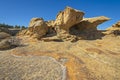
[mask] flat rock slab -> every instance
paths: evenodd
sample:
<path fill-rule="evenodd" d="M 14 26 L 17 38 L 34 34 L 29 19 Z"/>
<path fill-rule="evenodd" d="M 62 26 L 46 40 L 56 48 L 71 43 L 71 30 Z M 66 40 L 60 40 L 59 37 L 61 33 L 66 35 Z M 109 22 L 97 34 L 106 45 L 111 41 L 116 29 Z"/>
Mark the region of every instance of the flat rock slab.
<path fill-rule="evenodd" d="M 58 62 L 53 58 L 48 56 L 26 56 L 22 57 L 14 56 L 9 54 L 3 53 L 1 53 L 0 56 L 0 80 L 65 80 L 66 76 L 66 69 L 63 65 Z"/>

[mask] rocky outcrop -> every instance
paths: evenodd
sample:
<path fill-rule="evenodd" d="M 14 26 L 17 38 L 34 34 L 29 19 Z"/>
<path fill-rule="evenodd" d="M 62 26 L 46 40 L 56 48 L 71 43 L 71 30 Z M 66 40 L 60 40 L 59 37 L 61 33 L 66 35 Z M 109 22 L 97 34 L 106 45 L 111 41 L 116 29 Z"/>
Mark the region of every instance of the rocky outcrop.
<path fill-rule="evenodd" d="M 109 35 L 120 36 L 120 21 L 118 21 L 118 22 L 114 24 L 110 27 L 109 27 L 105 33 L 105 34 Z"/>
<path fill-rule="evenodd" d="M 46 37 L 52 37 L 57 36 L 58 40 L 69 41 L 75 41 L 81 39 L 96 39 L 101 37 L 102 36 L 103 36 L 100 30 L 99 32 L 97 29 L 97 27 L 100 23 L 101 24 L 106 21 L 110 20 L 110 19 L 104 16 L 95 17 L 91 18 L 83 18 L 83 17 L 85 13 L 81 11 L 74 9 L 70 7 L 66 7 L 64 10 L 59 12 L 56 18 L 56 20 L 45 21 L 41 18 L 34 18 L 30 21 L 30 25 L 29 25 L 28 29 L 25 30 L 20 32 L 18 35 L 28 35 L 34 38 L 36 38 L 42 40 L 43 36 Z M 51 38 L 46 39 L 46 40 L 50 40 Z"/>
<path fill-rule="evenodd" d="M 67 38 L 74 37 L 71 35 L 69 35 L 69 31 L 70 27 L 71 27 L 76 24 L 80 22 L 83 18 L 84 12 L 76 10 L 72 8 L 68 7 L 66 7 L 64 11 L 59 12 L 55 21 L 54 25 L 56 29 L 57 35 L 58 37 L 64 40 L 70 40 Z"/>
<path fill-rule="evenodd" d="M 52 20 L 49 20 L 51 21 L 46 21 L 46 23 L 48 26 L 49 27 L 54 27 L 54 22 L 56 21 Z"/>
<path fill-rule="evenodd" d="M 76 10 L 72 8 L 68 7 L 66 7 L 64 11 L 59 12 L 55 21 L 54 26 L 58 26 L 60 29 L 69 30 L 69 28 L 78 23 L 83 19 L 84 12 Z"/>
<path fill-rule="evenodd" d="M 81 31 L 86 30 L 84 31 L 91 30 L 97 30 L 97 26 L 111 19 L 109 18 L 104 16 L 100 16 L 98 17 L 88 18 L 84 18 L 84 19 L 79 22 L 81 23 L 76 24 L 75 27 L 76 27 Z"/>
<path fill-rule="evenodd" d="M 97 39 L 101 37 L 102 35 L 102 33 L 101 32 L 97 30 L 97 26 L 100 24 L 102 24 L 102 23 L 107 21 L 111 19 L 104 16 L 100 16 L 98 17 L 88 18 L 84 18 L 84 19 L 80 21 L 81 22 L 75 25 L 70 28 L 70 33 L 74 35 L 77 35 L 83 39 Z"/>
<path fill-rule="evenodd" d="M 0 50 L 6 50 L 11 49 L 16 47 L 21 46 L 21 44 L 20 39 L 19 39 L 15 37 L 11 37 L 11 38 L 4 39 L 1 41 L 0 42 Z"/>
<path fill-rule="evenodd" d="M 49 20 L 51 21 L 46 21 L 46 23 L 48 27 L 48 31 L 46 36 L 51 37 L 56 35 L 56 32 L 54 24 L 55 21 L 53 20 Z"/>
<path fill-rule="evenodd" d="M 120 29 L 120 21 L 118 21 L 118 22 L 112 25 L 112 26 L 107 29 L 108 30 L 116 30 Z"/>
<path fill-rule="evenodd" d="M 42 19 L 44 18 L 32 18 L 29 25 L 28 29 L 25 29 L 21 31 L 17 34 L 18 36 L 23 35 L 29 36 L 35 38 L 39 39 L 45 35 L 46 35 L 48 31 L 48 27 L 47 23 Z"/>
<path fill-rule="evenodd" d="M 41 18 L 35 18 L 31 19 L 28 29 L 28 31 L 32 34 L 30 36 L 34 37 L 35 38 L 40 38 L 44 36 L 48 31 L 48 27 L 44 20 Z"/>

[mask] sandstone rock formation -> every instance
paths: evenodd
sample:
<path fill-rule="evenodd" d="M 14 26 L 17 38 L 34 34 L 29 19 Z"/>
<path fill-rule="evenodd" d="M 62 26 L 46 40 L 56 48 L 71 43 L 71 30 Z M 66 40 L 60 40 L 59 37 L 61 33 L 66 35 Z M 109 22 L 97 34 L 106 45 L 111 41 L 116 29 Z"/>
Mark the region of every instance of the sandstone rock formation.
<path fill-rule="evenodd" d="M 88 18 L 84 18 L 84 19 L 79 22 L 81 23 L 76 24 L 75 27 L 76 27 L 81 31 L 93 30 L 97 30 L 97 27 L 98 25 L 103 23 L 111 19 L 104 16 L 100 16 L 98 17 Z"/>
<path fill-rule="evenodd" d="M 44 36 L 48 31 L 48 27 L 44 20 L 41 18 L 35 18 L 31 19 L 28 29 L 28 31 L 32 34 L 30 36 L 34 37 L 35 38 L 40 38 Z"/>
<path fill-rule="evenodd" d="M 39 38 L 40 37 L 44 36 L 47 32 L 48 28 L 47 24 L 46 24 L 42 18 L 33 18 L 30 23 L 29 26 L 28 30 L 34 34 L 32 35 L 34 35 Z"/>
<path fill-rule="evenodd" d="M 48 26 L 49 27 L 54 27 L 54 22 L 56 21 L 52 20 L 49 20 L 51 21 L 46 21 L 46 23 Z"/>
<path fill-rule="evenodd" d="M 53 38 L 56 36 L 57 36 L 57 38 L 62 40 L 65 41 L 72 41 L 70 42 L 76 41 L 80 39 L 97 39 L 104 35 L 100 32 L 102 31 L 98 31 L 97 28 L 98 25 L 101 24 L 106 21 L 110 20 L 110 19 L 104 16 L 95 17 L 91 18 L 83 18 L 83 17 L 85 13 L 81 11 L 74 9 L 70 7 L 66 7 L 65 10 L 59 12 L 56 18 L 56 20 L 45 21 L 41 18 L 34 18 L 30 21 L 30 25 L 29 25 L 28 29 L 24 30 L 18 33 L 20 34 L 17 35 L 27 35 L 32 37 L 35 38 L 42 40 L 43 36 L 46 37 L 46 40 L 50 40 L 51 41 L 50 38 L 51 37 L 52 37 L 51 39 L 54 40 Z"/>
<path fill-rule="evenodd" d="M 120 38 L 118 38 L 120 34 L 120 22 L 117 23 L 107 30 L 102 31 L 98 30 L 97 31 L 97 26 L 102 23 L 110 19 L 104 16 L 89 18 L 82 18 L 84 14 L 83 12 L 67 7 L 65 10 L 59 13 L 56 20 L 54 21 L 45 21 L 41 18 L 33 18 L 30 23 L 29 28 L 21 31 L 17 34 L 20 36 L 15 36 L 12 38 L 2 37 L 3 40 L 0 41 L 0 80 L 120 80 Z M 72 42 L 77 40 L 80 40 L 74 43 Z M 22 47 L 20 43 L 24 44 Z M 78 39 L 85 39 L 86 40 L 81 40 Z M 115 36 L 111 36 L 111 35 L 111 34 Z M 95 40 L 90 40 L 93 39 Z"/>
<path fill-rule="evenodd" d="M 81 39 L 95 39 L 96 37 L 96 39 L 101 37 L 102 35 L 102 33 L 101 32 L 97 30 L 97 26 L 100 24 L 101 24 L 106 21 L 110 20 L 110 19 L 104 16 L 98 16 L 100 17 L 86 18 L 85 18 L 79 22 L 79 23 L 75 25 L 70 28 L 70 33 L 76 35 L 80 36 L 81 37 L 83 38 Z"/>
<path fill-rule="evenodd" d="M 55 21 L 54 26 L 56 26 L 60 28 L 61 29 L 65 29 L 63 30 L 69 31 L 69 28 L 78 23 L 83 19 L 84 12 L 76 10 L 72 8 L 68 7 L 66 7 L 64 11 L 59 12 Z"/>
<path fill-rule="evenodd" d="M 48 31 L 46 36 L 51 37 L 51 36 L 55 36 L 56 34 L 56 32 L 54 24 L 55 21 L 53 20 L 49 20 L 51 21 L 46 21 L 46 23 L 48 27 Z"/>
<path fill-rule="evenodd" d="M 110 27 L 109 27 L 105 33 L 107 35 L 109 35 L 120 36 L 120 21 L 118 21 L 118 22 L 114 24 Z"/>
<path fill-rule="evenodd" d="M 118 21 L 118 22 L 112 25 L 112 26 L 107 29 L 108 30 L 116 30 L 120 29 L 120 21 Z"/>
<path fill-rule="evenodd" d="M 76 36 L 69 35 L 69 31 L 70 27 L 71 27 L 76 24 L 80 22 L 83 18 L 84 12 L 76 10 L 72 8 L 68 7 L 66 7 L 64 11 L 59 12 L 55 21 L 54 25 L 56 29 L 57 35 L 58 37 L 64 40 L 71 40 L 67 38 L 72 38 Z"/>

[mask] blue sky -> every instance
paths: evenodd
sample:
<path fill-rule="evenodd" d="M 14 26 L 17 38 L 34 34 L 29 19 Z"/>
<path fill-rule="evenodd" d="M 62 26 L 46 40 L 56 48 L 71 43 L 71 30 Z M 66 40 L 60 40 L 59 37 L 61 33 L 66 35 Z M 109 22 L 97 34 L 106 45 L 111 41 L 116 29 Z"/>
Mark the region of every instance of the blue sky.
<path fill-rule="evenodd" d="M 23 25 L 28 26 L 30 19 L 34 17 L 42 17 L 46 20 L 54 20 L 56 17 L 57 13 L 61 10 L 62 10 L 67 6 L 73 7 L 74 8 L 85 12 L 85 16 L 83 16 L 87 18 L 91 17 L 102 16 L 106 16 L 110 18 L 111 18 L 111 20 L 107 22 L 106 22 L 98 27 L 100 29 L 104 29 L 110 26 L 120 20 L 120 0 L 0 0 L 0 23 L 5 23 L 13 25 Z"/>

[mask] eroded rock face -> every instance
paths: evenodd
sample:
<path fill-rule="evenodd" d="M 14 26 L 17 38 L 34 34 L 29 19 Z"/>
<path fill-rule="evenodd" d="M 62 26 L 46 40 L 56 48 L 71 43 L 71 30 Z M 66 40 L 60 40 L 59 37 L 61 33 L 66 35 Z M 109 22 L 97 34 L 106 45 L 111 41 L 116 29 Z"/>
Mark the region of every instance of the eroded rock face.
<path fill-rule="evenodd" d="M 84 19 L 80 21 L 81 22 L 75 25 L 70 28 L 70 33 L 78 36 L 82 38 L 83 39 L 98 39 L 102 36 L 104 35 L 99 31 L 98 32 L 97 27 L 99 24 L 103 24 L 102 23 L 107 21 L 110 20 L 110 19 L 104 16 L 100 16 L 98 17 L 88 18 L 84 18 Z"/>
<path fill-rule="evenodd" d="M 39 39 L 45 35 L 47 34 L 48 30 L 48 26 L 44 20 L 42 19 L 44 18 L 32 18 L 29 25 L 28 29 L 23 30 L 21 31 L 17 34 L 18 36 L 25 35 L 35 38 Z"/>
<path fill-rule="evenodd" d="M 51 21 L 46 21 L 46 23 L 48 27 L 48 31 L 46 36 L 51 37 L 51 36 L 55 36 L 56 34 L 56 32 L 54 24 L 55 21 L 53 20 L 49 20 Z"/>
<path fill-rule="evenodd" d="M 6 50 L 11 49 L 16 47 L 21 46 L 21 43 L 19 38 L 15 37 L 9 37 L 11 38 L 4 39 L 0 41 L 0 50 Z"/>
<path fill-rule="evenodd" d="M 54 24 L 55 26 L 59 26 L 61 30 L 62 29 L 69 30 L 69 28 L 78 23 L 83 19 L 84 12 L 79 11 L 69 7 L 66 7 L 64 11 L 59 12 L 56 19 Z"/>
<path fill-rule="evenodd" d="M 105 34 L 109 35 L 120 36 L 120 21 L 118 21 L 118 22 L 114 24 L 109 28 L 107 30 Z"/>
<path fill-rule="evenodd" d="M 19 33 L 20 35 L 23 34 L 31 36 L 34 38 L 37 38 L 42 40 L 43 36 L 46 37 L 52 37 L 57 36 L 57 38 L 63 41 L 75 41 L 81 39 L 95 39 L 99 38 L 104 35 L 100 32 L 102 31 L 98 31 L 97 28 L 98 25 L 109 20 L 110 20 L 110 18 L 103 16 L 96 17 L 90 18 L 83 18 L 84 14 L 84 12 L 74 9 L 70 7 L 66 7 L 64 10 L 59 12 L 56 18 L 56 20 L 45 21 L 41 18 L 33 18 L 30 22 L 29 28 L 23 31 L 22 31 Z M 48 40 L 51 38 L 47 39 Z"/>
<path fill-rule="evenodd" d="M 65 7 L 67 8 L 63 11 L 59 12 L 59 14 L 58 14 L 54 24 L 55 27 L 57 32 L 57 36 L 63 39 L 64 37 L 64 39 L 68 37 L 68 36 L 72 36 L 70 35 L 69 34 L 69 28 L 78 23 L 83 19 L 84 12 L 79 11 L 69 7 Z"/>
<path fill-rule="evenodd" d="M 108 30 L 116 30 L 120 29 L 120 21 L 118 21 L 118 22 L 112 25 L 112 26 L 107 29 Z"/>
<path fill-rule="evenodd" d="M 52 20 L 49 20 L 51 21 L 46 21 L 46 23 L 48 26 L 49 27 L 54 27 L 54 22 L 56 21 Z"/>
<path fill-rule="evenodd" d="M 97 27 L 98 25 L 103 23 L 111 19 L 109 18 L 104 16 L 100 16 L 98 17 L 88 18 L 84 18 L 84 19 L 80 21 L 81 22 L 76 25 L 75 26 L 76 28 L 77 26 L 80 31 L 87 30 L 85 31 L 90 30 L 97 30 Z"/>
<path fill-rule="evenodd" d="M 28 29 L 29 31 L 30 32 L 32 33 L 32 37 L 39 38 L 40 38 L 46 34 L 48 30 L 48 27 L 44 20 L 41 18 L 35 18 L 31 19 Z"/>

